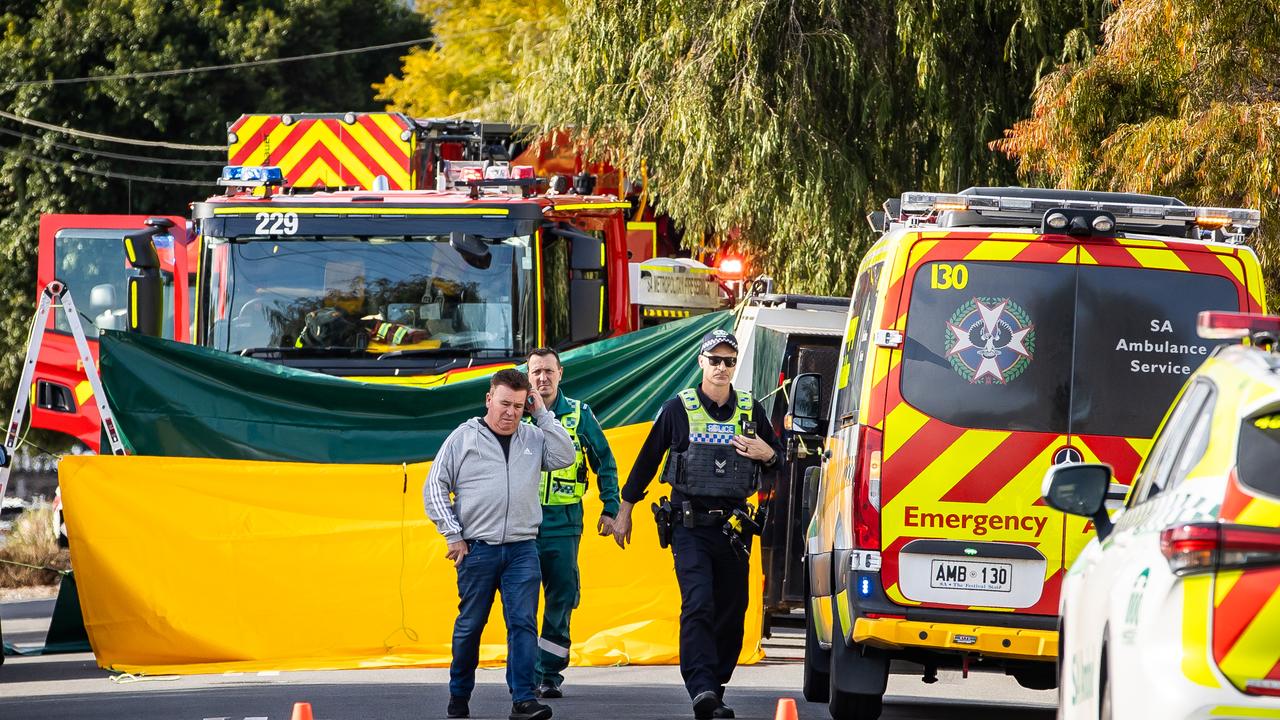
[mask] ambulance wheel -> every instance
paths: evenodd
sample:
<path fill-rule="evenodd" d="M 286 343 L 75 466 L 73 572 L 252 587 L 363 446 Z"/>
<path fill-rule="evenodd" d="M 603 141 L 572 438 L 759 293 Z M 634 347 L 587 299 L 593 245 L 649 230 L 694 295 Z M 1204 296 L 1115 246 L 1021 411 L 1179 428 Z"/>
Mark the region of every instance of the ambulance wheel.
<path fill-rule="evenodd" d="M 833 633 L 831 654 L 830 685 L 828 707 L 832 720 L 876 720 L 881 716 L 883 697 L 887 686 L 889 659 L 882 651 L 855 643 L 847 644 L 838 627 Z"/>
<path fill-rule="evenodd" d="M 876 720 L 881 716 L 883 696 L 877 695 L 846 693 L 842 693 L 833 690 L 829 703 L 829 714 L 833 720 Z"/>
<path fill-rule="evenodd" d="M 829 677 L 830 659 L 830 651 L 821 649 L 814 626 L 816 619 L 811 612 L 806 612 L 804 668 L 803 673 L 803 697 L 810 702 L 820 703 L 829 701 L 830 681 Z M 809 588 L 807 568 L 805 574 L 805 588 Z"/>
<path fill-rule="evenodd" d="M 1045 668 L 1025 669 L 1013 673 L 1014 680 L 1022 687 L 1034 690 L 1052 690 L 1058 688 L 1058 679 L 1054 668 L 1050 666 Z"/>

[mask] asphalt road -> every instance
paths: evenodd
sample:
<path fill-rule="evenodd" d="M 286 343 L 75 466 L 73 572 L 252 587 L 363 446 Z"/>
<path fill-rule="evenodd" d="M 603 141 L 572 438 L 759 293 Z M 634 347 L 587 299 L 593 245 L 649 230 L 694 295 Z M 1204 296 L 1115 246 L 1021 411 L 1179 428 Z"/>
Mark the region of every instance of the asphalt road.
<path fill-rule="evenodd" d="M 289 720 L 294 701 L 311 702 L 315 720 L 403 720 L 443 717 L 447 698 L 447 669 L 420 669 L 228 674 L 134 679 L 100 670 L 90 654 L 8 657 L 0 668 L 0 720 Z M 1054 716 L 1054 692 L 1021 689 L 1011 678 L 980 673 L 962 680 L 958 673 L 941 672 L 937 684 L 924 685 L 917 676 L 891 676 L 884 720 L 1051 720 Z M 693 717 L 676 667 L 670 667 L 572 668 L 567 675 L 565 699 L 550 702 L 557 718 L 607 718 L 645 720 Z M 802 719 L 827 719 L 826 706 L 807 703 L 800 698 L 802 638 L 797 631 L 782 630 L 766 643 L 767 660 L 757 665 L 739 668 L 725 698 L 741 718 L 773 719 L 778 698 L 794 697 Z M 40 645 L 52 608 L 52 600 L 0 604 L 5 642 Z M 511 707 L 502 670 L 481 670 L 471 705 L 473 719 L 505 719 Z"/>

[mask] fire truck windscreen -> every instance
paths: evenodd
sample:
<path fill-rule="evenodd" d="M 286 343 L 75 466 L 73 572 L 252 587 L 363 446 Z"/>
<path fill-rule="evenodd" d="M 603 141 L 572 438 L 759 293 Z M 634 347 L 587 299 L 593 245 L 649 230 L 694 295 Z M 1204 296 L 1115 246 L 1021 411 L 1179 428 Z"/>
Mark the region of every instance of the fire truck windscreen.
<path fill-rule="evenodd" d="M 448 235 L 376 237 L 322 236 L 208 238 L 203 261 L 209 269 L 201 295 L 210 299 L 205 337 L 211 347 L 230 352 L 258 349 L 305 349 L 310 353 L 372 358 L 385 353 L 457 356 L 458 352 L 511 357 L 527 350 L 527 328 L 536 327 L 533 253 L 530 235 L 485 239 L 489 257 L 466 256 L 452 246 Z"/>

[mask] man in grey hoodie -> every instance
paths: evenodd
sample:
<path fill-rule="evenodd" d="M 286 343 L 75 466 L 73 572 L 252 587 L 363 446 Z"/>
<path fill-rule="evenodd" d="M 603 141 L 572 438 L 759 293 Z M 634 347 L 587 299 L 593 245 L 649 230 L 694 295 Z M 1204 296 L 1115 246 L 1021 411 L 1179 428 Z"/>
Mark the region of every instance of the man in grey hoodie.
<path fill-rule="evenodd" d="M 474 688 L 481 636 L 497 590 L 501 591 L 508 642 L 507 682 L 514 702 L 509 720 L 547 720 L 553 711 L 536 700 L 537 610 L 541 579 L 536 539 L 543 516 L 538 490 L 542 472 L 566 468 L 576 461 L 573 442 L 521 372 L 507 368 L 492 375 L 484 416 L 466 421 L 448 436 L 433 462 L 423 489 L 426 512 L 448 543 L 447 557 L 454 561 L 458 574 L 459 614 L 454 626 L 448 718 L 469 718 L 469 699 Z M 527 407 L 537 425 L 519 422 Z"/>

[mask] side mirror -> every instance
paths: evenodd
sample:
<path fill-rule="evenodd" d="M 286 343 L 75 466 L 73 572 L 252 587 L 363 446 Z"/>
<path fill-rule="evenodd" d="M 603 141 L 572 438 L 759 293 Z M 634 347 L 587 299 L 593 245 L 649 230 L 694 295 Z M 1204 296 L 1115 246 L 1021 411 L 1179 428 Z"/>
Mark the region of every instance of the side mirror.
<path fill-rule="evenodd" d="M 601 271 L 605 269 L 605 245 L 602 239 L 594 235 L 563 224 L 547 226 L 547 231 L 551 234 L 569 241 L 571 250 L 570 259 L 570 269 L 574 271 Z"/>
<path fill-rule="evenodd" d="M 816 465 L 805 469 L 804 475 L 803 498 L 803 506 L 806 516 L 811 516 L 816 507 L 818 491 L 820 486 L 821 474 L 821 467 Z"/>
<path fill-rule="evenodd" d="M 160 265 L 159 256 L 153 241 L 157 236 L 165 234 L 174 224 L 166 218 L 155 217 L 147 220 L 143 229 L 128 233 L 123 236 L 123 241 L 127 259 L 131 267 L 138 270 L 159 269 Z"/>
<path fill-rule="evenodd" d="M 556 224 L 545 227 L 548 233 L 568 241 L 570 248 L 569 268 L 570 272 L 569 302 L 570 306 L 570 342 L 577 343 L 590 341 L 601 337 L 605 332 L 604 320 L 607 316 L 605 304 L 606 267 L 605 244 L 601 238 L 564 224 Z"/>
<path fill-rule="evenodd" d="M 473 267 L 483 270 L 489 268 L 492 260 L 491 252 L 487 244 L 482 237 L 472 234 L 468 234 L 458 231 L 452 231 L 450 235 L 450 247 L 460 254 L 467 263 Z"/>
<path fill-rule="evenodd" d="M 163 292 L 158 269 L 150 268 L 139 270 L 127 277 L 127 290 L 129 299 L 128 310 L 128 331 L 154 337 L 161 336 L 163 328 Z"/>
<path fill-rule="evenodd" d="M 815 433 L 821 429 L 821 376 L 817 373 L 803 373 L 793 378 L 790 399 L 790 405 L 788 414 L 790 418 L 790 429 L 796 432 Z"/>
<path fill-rule="evenodd" d="M 1068 463 L 1051 466 L 1046 474 L 1042 488 L 1042 495 L 1049 506 L 1068 514 L 1085 517 L 1093 520 L 1100 538 L 1105 538 L 1111 531 L 1112 525 L 1105 506 L 1111 483 L 1112 469 L 1109 465 L 1088 463 Z"/>
<path fill-rule="evenodd" d="M 110 284 L 100 284 L 95 286 L 91 289 L 89 301 L 90 309 L 94 312 L 100 312 L 116 308 L 116 297 L 114 286 Z"/>
<path fill-rule="evenodd" d="M 123 235 L 122 241 L 131 270 L 127 278 L 128 331 L 155 337 L 162 334 L 164 299 L 160 271 L 161 264 L 155 241 L 162 236 L 172 245 L 172 239 L 167 233 L 174 223 L 166 218 L 154 217 L 145 221 L 146 228 Z"/>

